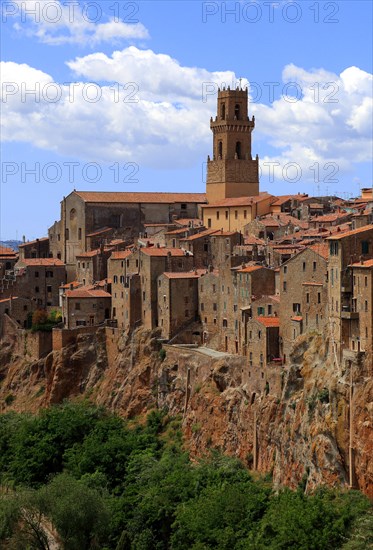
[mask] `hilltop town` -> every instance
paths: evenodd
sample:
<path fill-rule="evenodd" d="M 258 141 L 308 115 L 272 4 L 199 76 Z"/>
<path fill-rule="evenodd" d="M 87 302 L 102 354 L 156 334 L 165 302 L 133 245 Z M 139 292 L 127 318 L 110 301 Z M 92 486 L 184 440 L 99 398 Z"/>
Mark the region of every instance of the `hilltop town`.
<path fill-rule="evenodd" d="M 264 382 L 268 365 L 281 367 L 289 363 L 292 347 L 301 335 L 316 332 L 330 334 L 331 350 L 336 364 L 358 363 L 372 351 L 373 247 L 373 188 L 363 189 L 361 196 L 352 200 L 343 200 L 334 196 L 314 197 L 303 194 L 275 196 L 259 190 L 259 158 L 252 158 L 251 141 L 256 119 L 248 117 L 247 90 L 219 90 L 216 115 L 210 124 L 213 135 L 213 156 L 208 158 L 206 193 L 144 193 L 72 191 L 61 203 L 61 218 L 53 224 L 47 237 L 20 244 L 18 252 L 2 246 L 0 253 L 0 309 L 2 329 L 5 315 L 20 328 L 31 329 L 33 313 L 38 310 L 61 312 L 61 322 L 53 331 L 50 350 L 80 329 L 89 330 L 105 325 L 127 332 L 141 326 L 147 329 L 159 328 L 164 342 L 192 344 L 246 357 L 248 368 L 260 369 Z"/>

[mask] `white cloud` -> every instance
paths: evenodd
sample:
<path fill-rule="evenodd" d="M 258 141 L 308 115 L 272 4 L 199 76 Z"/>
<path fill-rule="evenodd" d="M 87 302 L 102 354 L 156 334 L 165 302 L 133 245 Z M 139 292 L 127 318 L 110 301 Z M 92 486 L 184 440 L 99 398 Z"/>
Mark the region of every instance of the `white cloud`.
<path fill-rule="evenodd" d="M 102 162 L 136 162 L 143 166 L 178 168 L 192 165 L 202 157 L 211 153 L 212 136 L 209 127 L 209 117 L 215 115 L 217 86 L 223 82 L 234 84 L 237 80 L 233 72 L 211 72 L 203 68 L 183 66 L 169 56 L 131 46 L 108 56 L 100 52 L 75 59 L 67 64 L 78 81 L 72 99 L 72 89 L 65 85 L 55 84 L 61 88 L 62 99 L 55 103 L 48 102 L 42 93 L 38 103 L 29 95 L 21 102 L 21 93 L 10 94 L 3 106 L 3 139 L 9 141 L 25 141 L 64 155 Z M 371 157 L 371 102 L 370 97 L 371 75 L 355 67 L 350 67 L 337 75 L 322 69 L 309 71 L 289 64 L 283 70 L 283 83 L 297 82 L 302 89 L 302 97 L 295 102 L 284 96 L 270 104 L 252 103 L 249 107 L 250 115 L 255 113 L 256 127 L 253 137 L 253 155 L 259 140 L 264 151 L 267 147 L 272 153 L 262 158 L 262 162 L 280 162 L 280 167 L 274 171 L 279 175 L 287 162 L 296 162 L 301 166 L 306 179 L 314 177 L 309 167 L 318 162 L 322 171 L 327 163 L 336 163 L 341 171 L 353 170 L 354 163 L 369 161 Z M 4 82 L 16 82 L 20 89 L 23 81 L 30 86 L 37 81 L 49 86 L 52 95 L 54 78 L 31 67 L 14 63 L 3 63 L 2 72 Z M 206 84 L 212 93 L 203 100 L 202 91 Z M 95 91 L 102 95 L 97 102 L 90 102 Z M 96 84 L 88 88 L 86 82 L 101 82 Z"/>
<path fill-rule="evenodd" d="M 62 2 L 58 0 L 17 0 L 11 0 L 14 7 L 14 17 L 19 18 L 12 27 L 18 32 L 22 32 L 28 35 L 37 37 L 40 42 L 51 45 L 74 44 L 94 46 L 105 42 L 118 43 L 124 40 L 146 39 L 150 37 L 148 31 L 141 22 L 125 22 L 114 16 L 103 22 L 104 16 L 98 3 L 89 3 L 94 9 L 93 13 L 77 2 Z M 3 7 L 3 17 L 9 18 L 13 10 L 7 7 Z"/>

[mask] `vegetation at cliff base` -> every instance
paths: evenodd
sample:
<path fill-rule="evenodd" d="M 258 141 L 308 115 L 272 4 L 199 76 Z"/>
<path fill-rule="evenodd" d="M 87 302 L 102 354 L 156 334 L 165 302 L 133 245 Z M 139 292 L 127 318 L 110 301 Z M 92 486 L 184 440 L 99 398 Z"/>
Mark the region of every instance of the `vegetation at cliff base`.
<path fill-rule="evenodd" d="M 102 409 L 86 404 L 66 404 L 41 411 L 37 416 L 11 413 L 0 415 L 0 547 L 7 549 L 48 549 L 54 546 L 67 550 L 99 549 L 104 550 L 247 550 L 275 549 L 318 550 L 343 548 L 357 550 L 369 548 L 372 522 L 368 501 L 358 492 L 339 492 L 323 489 L 312 495 L 305 495 L 302 490 L 274 492 L 269 479 L 254 480 L 243 464 L 216 451 L 198 462 L 191 461 L 182 446 L 180 421 L 159 411 L 150 413 L 145 423 L 123 420 Z"/>

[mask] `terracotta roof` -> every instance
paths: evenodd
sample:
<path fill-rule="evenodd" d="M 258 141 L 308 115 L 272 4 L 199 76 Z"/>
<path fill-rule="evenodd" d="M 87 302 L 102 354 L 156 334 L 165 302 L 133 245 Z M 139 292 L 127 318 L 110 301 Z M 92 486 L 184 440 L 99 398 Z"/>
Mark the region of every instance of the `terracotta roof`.
<path fill-rule="evenodd" d="M 0 256 L 17 256 L 17 254 L 12 248 L 0 246 Z"/>
<path fill-rule="evenodd" d="M 201 207 L 203 208 L 222 207 L 227 206 L 225 207 L 244 206 L 251 206 L 251 205 L 262 201 L 272 197 L 273 196 L 265 192 L 261 192 L 256 196 L 251 196 L 232 198 L 228 198 L 209 204 L 202 204 Z"/>
<path fill-rule="evenodd" d="M 302 316 L 295 316 L 290 319 L 297 322 L 301 322 L 303 320 Z"/>
<path fill-rule="evenodd" d="M 8 301 L 13 300 L 11 301 L 18 299 L 18 297 L 13 297 L 13 295 L 10 299 L 10 297 L 8 298 L 2 299 L 1 298 L 0 303 L 10 302 Z"/>
<path fill-rule="evenodd" d="M 267 328 L 275 327 L 279 327 L 280 323 L 280 319 L 277 317 L 264 317 L 260 316 L 255 319 Z"/>
<path fill-rule="evenodd" d="M 369 259 L 361 262 L 357 262 L 349 265 L 352 267 L 359 268 L 369 268 L 373 267 L 373 259 Z"/>
<path fill-rule="evenodd" d="M 111 253 L 110 259 L 115 260 L 121 260 L 125 259 L 131 255 L 133 251 L 129 250 L 123 250 L 121 251 L 115 251 Z"/>
<path fill-rule="evenodd" d="M 235 270 L 239 273 L 249 273 L 265 268 L 262 266 L 245 266 L 247 267 L 237 269 Z"/>
<path fill-rule="evenodd" d="M 194 226 L 198 226 L 197 227 L 202 225 L 202 220 L 201 220 L 198 218 L 182 218 L 180 219 L 176 219 L 175 218 L 174 223 L 179 225 L 188 226 L 190 222 L 193 222 Z"/>
<path fill-rule="evenodd" d="M 247 245 L 252 245 L 256 244 L 261 245 L 265 245 L 265 241 L 262 239 L 260 239 L 252 235 L 251 235 L 244 238 L 244 244 Z M 238 245 L 241 246 L 243 245 Z"/>
<path fill-rule="evenodd" d="M 337 240 L 365 232 L 372 232 L 373 230 L 373 224 L 369 224 L 371 225 L 364 226 L 360 228 L 353 230 L 333 235 L 327 238 L 327 240 Z"/>
<path fill-rule="evenodd" d="M 206 237 L 210 235 L 214 234 L 218 232 L 218 230 L 210 229 L 208 229 L 190 236 L 185 238 L 186 239 L 180 239 L 183 241 L 192 241 L 201 238 Z"/>
<path fill-rule="evenodd" d="M 62 284 L 59 288 L 63 289 L 64 288 L 69 289 L 71 285 L 76 288 L 84 285 L 81 282 L 77 281 L 72 281 L 74 282 L 67 283 L 63 285 Z"/>
<path fill-rule="evenodd" d="M 205 271 L 207 270 L 196 270 L 196 272 L 164 272 L 163 275 L 169 279 L 197 279 L 207 272 Z"/>
<path fill-rule="evenodd" d="M 29 259 L 25 259 L 19 260 L 18 264 L 29 266 L 62 266 L 66 265 L 62 262 L 62 260 L 54 258 L 33 258 Z"/>
<path fill-rule="evenodd" d="M 329 244 L 325 242 L 320 242 L 318 243 L 312 244 L 312 245 L 308 247 L 320 256 L 327 260 L 329 257 Z"/>
<path fill-rule="evenodd" d="M 174 257 L 177 256 L 186 256 L 185 252 L 183 250 L 176 248 L 161 248 L 155 247 L 145 248 L 145 247 L 140 249 L 141 252 L 148 256 L 154 256 L 165 257 L 169 254 Z M 189 255 L 193 255 L 190 252 Z"/>
<path fill-rule="evenodd" d="M 309 286 L 323 286 L 323 284 L 322 283 L 312 282 L 303 282 L 302 285 Z"/>
<path fill-rule="evenodd" d="M 78 289 L 76 290 L 69 290 L 65 292 L 66 297 L 71 298 L 83 299 L 90 298 L 111 298 L 111 295 L 103 290 L 95 289 L 90 290 L 86 289 Z"/>
<path fill-rule="evenodd" d="M 277 200 L 271 205 L 278 206 L 279 206 L 283 204 L 289 200 L 294 199 L 308 198 L 308 195 L 302 194 L 297 194 L 293 195 L 287 195 L 279 196 L 275 199 Z"/>
<path fill-rule="evenodd" d="M 322 216 L 318 216 L 314 218 L 311 220 L 312 222 L 325 223 L 336 221 L 336 220 L 341 219 L 347 218 L 352 214 L 350 214 L 346 212 L 339 212 L 341 213 L 337 213 L 327 214 Z"/>
<path fill-rule="evenodd" d="M 47 237 L 43 237 L 45 238 L 42 238 L 31 241 L 26 242 L 19 245 L 18 248 L 21 248 L 30 245 L 35 244 L 39 242 L 44 242 L 49 240 L 49 238 Z"/>
<path fill-rule="evenodd" d="M 166 235 L 176 235 L 180 234 L 185 233 L 188 231 L 189 227 L 184 227 L 169 231 L 164 234 Z"/>
<path fill-rule="evenodd" d="M 199 203 L 206 202 L 206 194 L 202 193 L 183 193 L 141 192 L 101 192 L 79 191 L 74 191 L 84 202 L 97 203 L 166 203 Z"/>
<path fill-rule="evenodd" d="M 99 255 L 100 253 L 100 249 L 96 249 L 94 250 L 93 250 L 81 253 L 82 254 L 77 254 L 76 257 L 77 258 L 93 257 Z"/>
<path fill-rule="evenodd" d="M 96 236 L 113 230 L 109 227 L 105 227 L 96 231 L 86 235 L 88 237 Z"/>

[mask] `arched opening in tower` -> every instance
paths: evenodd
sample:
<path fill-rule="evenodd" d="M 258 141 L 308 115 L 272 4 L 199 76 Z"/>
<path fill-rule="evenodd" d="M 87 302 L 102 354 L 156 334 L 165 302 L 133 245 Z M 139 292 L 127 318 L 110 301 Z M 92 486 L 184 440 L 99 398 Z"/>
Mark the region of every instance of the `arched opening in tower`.
<path fill-rule="evenodd" d="M 221 106 L 221 119 L 224 120 L 225 120 L 225 106 L 224 102 Z"/>
<path fill-rule="evenodd" d="M 241 105 L 237 104 L 235 106 L 235 119 L 239 120 L 240 118 L 240 106 Z"/>
<path fill-rule="evenodd" d="M 236 148 L 235 150 L 237 158 L 240 159 L 241 157 L 241 142 L 237 141 L 239 142 L 236 142 Z"/>

